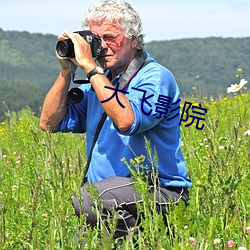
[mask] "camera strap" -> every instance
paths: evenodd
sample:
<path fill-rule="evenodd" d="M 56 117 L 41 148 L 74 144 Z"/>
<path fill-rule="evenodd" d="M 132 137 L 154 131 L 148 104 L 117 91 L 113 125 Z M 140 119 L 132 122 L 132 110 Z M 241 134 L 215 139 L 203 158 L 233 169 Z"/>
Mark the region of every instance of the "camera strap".
<path fill-rule="evenodd" d="M 122 75 L 119 80 L 119 89 L 121 90 L 125 89 L 136 74 L 140 69 L 147 65 L 150 61 L 146 61 L 146 56 L 143 51 L 144 50 L 139 50 L 136 57 L 132 60 L 128 67 Z M 98 124 L 94 137 L 89 155 L 87 161 L 86 166 L 84 172 L 83 179 L 81 185 L 82 187 L 87 181 L 87 175 L 90 163 L 92 156 L 92 154 L 94 147 L 107 116 L 108 115 L 104 112 Z"/>
<path fill-rule="evenodd" d="M 84 174 L 81 186 L 83 186 L 87 181 L 87 174 L 89 167 L 90 162 L 92 157 L 92 153 L 96 142 L 97 140 L 102 127 L 106 119 L 107 115 L 105 112 L 102 115 L 102 116 L 98 124 L 95 134 L 92 144 L 91 148 L 87 161 L 84 172 Z"/>
<path fill-rule="evenodd" d="M 121 76 L 118 82 L 119 82 L 119 89 L 121 90 L 125 89 L 133 78 L 142 67 L 146 66 L 146 65 L 150 62 L 146 61 L 146 56 L 143 50 L 139 50 L 136 56 L 131 62 L 125 71 Z"/>

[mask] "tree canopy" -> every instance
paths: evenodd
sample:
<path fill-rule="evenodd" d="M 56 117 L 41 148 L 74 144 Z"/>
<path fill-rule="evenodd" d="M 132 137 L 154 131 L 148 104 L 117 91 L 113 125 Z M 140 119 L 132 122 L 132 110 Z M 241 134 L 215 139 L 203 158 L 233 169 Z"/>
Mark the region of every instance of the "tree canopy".
<path fill-rule="evenodd" d="M 159 41 L 154 41 L 146 43 L 145 50 L 160 63 L 169 69 L 174 75 L 179 85 L 183 97 L 188 97 L 195 92 L 200 96 L 212 96 L 215 98 L 226 94 L 226 88 L 232 84 L 237 83 L 241 78 L 250 79 L 250 38 L 227 38 L 211 37 L 200 39 L 196 38 L 190 39 L 186 39 Z M 0 120 L 3 116 L 7 106 L 12 111 L 16 111 L 28 106 L 35 112 L 39 112 L 46 93 L 52 85 L 57 77 L 60 67 L 55 55 L 55 48 L 57 41 L 57 37 L 53 35 L 46 35 L 34 33 L 11 31 L 4 31 L 0 28 Z"/>

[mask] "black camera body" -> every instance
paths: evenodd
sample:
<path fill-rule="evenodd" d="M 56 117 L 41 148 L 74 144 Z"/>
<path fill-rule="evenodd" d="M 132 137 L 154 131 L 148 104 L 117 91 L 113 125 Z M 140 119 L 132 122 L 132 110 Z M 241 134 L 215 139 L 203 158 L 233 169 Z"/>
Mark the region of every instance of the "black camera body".
<path fill-rule="evenodd" d="M 101 39 L 94 35 L 91 31 L 87 30 L 83 30 L 85 31 L 79 31 L 73 32 L 80 34 L 87 42 L 90 45 L 92 54 L 93 57 L 97 58 L 100 54 L 102 50 L 102 44 Z M 75 58 L 74 45 L 71 40 L 72 39 L 66 39 L 64 40 L 59 40 L 56 46 L 56 50 L 59 56 L 64 57 L 71 58 Z"/>

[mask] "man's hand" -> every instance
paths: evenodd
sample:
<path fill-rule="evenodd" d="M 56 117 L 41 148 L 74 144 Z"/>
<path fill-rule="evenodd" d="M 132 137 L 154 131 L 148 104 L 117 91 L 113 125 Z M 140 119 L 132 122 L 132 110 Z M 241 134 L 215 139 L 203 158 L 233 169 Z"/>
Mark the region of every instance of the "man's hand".
<path fill-rule="evenodd" d="M 91 70 L 96 67 L 96 64 L 92 56 L 91 47 L 81 35 L 77 33 L 73 33 L 65 31 L 63 34 L 63 38 L 66 39 L 70 38 L 74 45 L 75 57 L 76 58 L 70 58 L 70 61 L 74 63 L 75 65 L 79 66 L 86 71 L 87 74 L 90 70 Z"/>
<path fill-rule="evenodd" d="M 56 55 L 62 67 L 62 70 L 65 71 L 70 71 L 72 68 L 76 68 L 77 64 L 77 61 L 75 59 L 71 58 L 72 59 L 68 58 L 59 56 L 57 52 L 56 51 Z M 64 40 L 70 38 L 64 34 L 58 36 L 58 40 Z"/>

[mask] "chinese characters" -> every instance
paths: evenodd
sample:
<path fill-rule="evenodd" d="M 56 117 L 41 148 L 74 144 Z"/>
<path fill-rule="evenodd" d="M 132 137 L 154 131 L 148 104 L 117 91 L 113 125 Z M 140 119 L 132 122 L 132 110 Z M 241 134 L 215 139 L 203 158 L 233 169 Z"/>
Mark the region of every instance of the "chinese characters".
<path fill-rule="evenodd" d="M 155 118 L 160 119 L 165 118 L 169 121 L 179 116 L 180 114 L 180 105 L 181 99 L 176 100 L 178 101 L 173 102 L 171 97 L 159 94 L 156 104 L 155 102 L 155 109 L 153 110 L 150 100 L 155 94 L 147 95 L 146 91 L 138 88 L 132 87 L 133 90 L 142 92 L 143 94 L 141 102 L 141 110 L 144 115 L 148 116 L 152 114 Z M 201 130 L 204 128 L 204 123 L 201 124 L 201 121 L 205 122 L 205 115 L 207 112 L 207 108 L 202 108 L 200 102 L 198 106 L 192 104 L 191 102 L 185 101 L 181 115 L 179 123 L 180 126 L 182 122 L 188 122 L 190 117 L 192 118 L 191 122 L 187 123 L 185 127 L 191 126 L 196 120 L 196 129 Z M 105 88 L 114 90 L 114 94 L 109 98 L 100 102 L 102 103 L 106 102 L 110 100 L 115 97 L 120 106 L 124 109 L 124 105 L 119 101 L 118 95 L 118 91 L 124 94 L 129 94 L 129 92 L 119 89 L 119 84 L 118 82 L 115 88 L 105 86 Z"/>
<path fill-rule="evenodd" d="M 195 120 L 197 120 L 196 125 L 196 129 L 201 130 L 204 128 L 204 124 L 203 124 L 199 126 L 199 122 L 201 121 L 205 121 L 205 118 L 200 117 L 199 115 L 203 116 L 207 113 L 207 109 L 201 107 L 201 104 L 199 104 L 199 106 L 192 105 L 192 103 L 190 102 L 185 101 L 183 109 L 180 120 L 179 124 L 180 126 L 182 121 L 187 122 L 190 116 L 192 119 L 192 121 L 184 126 L 187 127 L 193 124 Z M 188 113 L 191 107 L 192 107 L 192 115 L 188 115 L 190 114 Z M 186 113 L 186 117 L 185 119 L 183 118 L 184 114 L 185 113 Z M 187 109 L 186 107 L 187 105 Z"/>
<path fill-rule="evenodd" d="M 115 88 L 113 88 L 106 86 L 104 87 L 110 89 L 115 90 L 113 95 L 109 98 L 103 101 L 100 102 L 102 103 L 106 102 L 110 100 L 115 96 L 117 101 L 122 108 L 126 107 L 120 102 L 117 94 L 119 93 L 117 92 L 120 92 L 124 94 L 128 94 L 130 92 L 124 91 L 119 89 L 119 82 L 117 83 Z"/>

